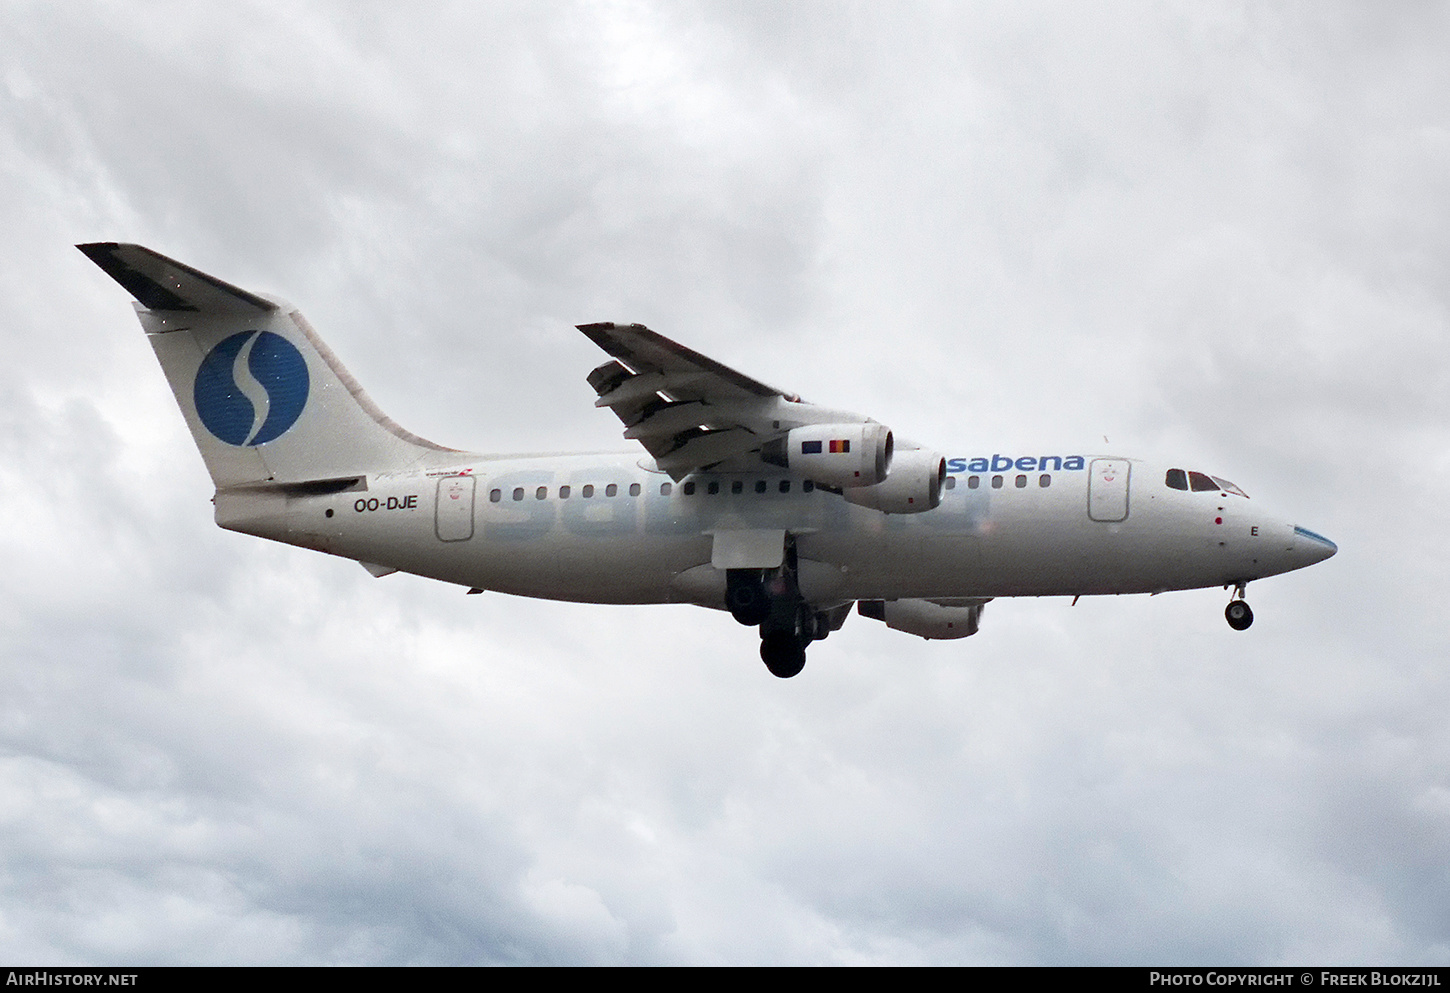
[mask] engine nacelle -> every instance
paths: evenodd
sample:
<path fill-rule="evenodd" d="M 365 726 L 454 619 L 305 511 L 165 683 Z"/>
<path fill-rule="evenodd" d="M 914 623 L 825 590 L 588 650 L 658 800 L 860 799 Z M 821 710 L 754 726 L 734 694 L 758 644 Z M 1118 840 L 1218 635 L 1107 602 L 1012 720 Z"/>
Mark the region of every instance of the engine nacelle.
<path fill-rule="evenodd" d="M 870 486 L 886 479 L 893 465 L 893 435 L 885 426 L 875 422 L 807 425 L 790 430 L 784 438 L 773 441 L 761 451 L 762 460 L 787 468 L 793 473 L 820 484 L 841 489 Z"/>
<path fill-rule="evenodd" d="M 977 633 L 985 600 L 967 600 L 952 602 L 946 605 L 923 599 L 903 599 L 894 601 L 866 600 L 858 602 L 858 612 L 863 616 L 883 621 L 890 628 L 933 640 L 959 639 Z"/>
<path fill-rule="evenodd" d="M 942 488 L 946 477 L 945 459 L 938 453 L 923 449 L 909 449 L 897 452 L 893 458 L 890 473 L 886 480 L 874 485 L 843 490 L 843 496 L 848 502 L 892 514 L 918 513 L 934 509 L 940 504 Z"/>

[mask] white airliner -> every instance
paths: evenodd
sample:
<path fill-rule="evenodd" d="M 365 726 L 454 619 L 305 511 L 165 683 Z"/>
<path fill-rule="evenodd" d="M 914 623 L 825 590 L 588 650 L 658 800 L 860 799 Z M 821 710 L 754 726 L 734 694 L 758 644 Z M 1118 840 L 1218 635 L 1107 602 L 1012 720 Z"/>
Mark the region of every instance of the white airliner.
<path fill-rule="evenodd" d="M 357 560 L 376 577 L 402 570 L 480 591 L 593 603 L 690 603 L 730 611 L 741 624 L 759 627 L 762 657 L 772 674 L 788 678 L 803 669 L 807 644 L 841 628 L 851 610 L 925 639 L 961 638 L 977 632 L 984 604 L 997 597 L 1149 593 L 1218 586 L 1234 590 L 1225 612 L 1229 625 L 1243 631 L 1253 620 L 1243 592 L 1247 582 L 1321 562 L 1338 550 L 1328 538 L 1261 512 L 1235 484 L 1185 466 L 1155 465 L 1121 456 L 1042 449 L 947 458 L 855 413 L 816 405 L 756 381 L 640 325 L 586 324 L 579 329 L 612 357 L 589 374 L 588 383 L 644 450 L 621 454 L 485 455 L 445 448 L 409 433 L 381 412 L 296 309 L 280 299 L 251 293 L 136 245 L 97 242 L 77 247 L 136 298 L 136 309 L 216 486 L 215 516 L 218 526 Z"/>

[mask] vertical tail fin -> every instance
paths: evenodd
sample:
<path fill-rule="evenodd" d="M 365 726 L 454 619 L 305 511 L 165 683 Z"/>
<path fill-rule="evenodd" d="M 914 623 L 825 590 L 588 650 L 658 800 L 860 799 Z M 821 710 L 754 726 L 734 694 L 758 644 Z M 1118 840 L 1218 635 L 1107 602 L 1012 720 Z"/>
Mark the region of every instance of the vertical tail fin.
<path fill-rule="evenodd" d="M 458 453 L 407 432 L 381 412 L 297 310 L 282 301 L 253 294 L 137 245 L 97 242 L 76 246 L 135 297 L 137 312 L 217 489 L 249 484 L 311 482 L 377 472 L 393 472 L 455 462 Z"/>

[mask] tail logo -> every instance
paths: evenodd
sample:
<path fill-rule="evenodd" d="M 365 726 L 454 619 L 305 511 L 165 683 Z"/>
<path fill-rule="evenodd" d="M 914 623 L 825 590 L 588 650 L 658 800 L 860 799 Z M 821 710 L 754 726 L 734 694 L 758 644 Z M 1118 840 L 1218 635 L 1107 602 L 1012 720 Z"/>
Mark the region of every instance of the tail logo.
<path fill-rule="evenodd" d="M 291 342 L 274 332 L 252 330 L 234 334 L 219 343 L 204 357 L 194 383 L 194 406 L 205 428 L 221 441 L 234 446 L 256 446 L 274 440 L 293 426 L 305 408 L 309 393 L 309 377 L 305 359 Z"/>

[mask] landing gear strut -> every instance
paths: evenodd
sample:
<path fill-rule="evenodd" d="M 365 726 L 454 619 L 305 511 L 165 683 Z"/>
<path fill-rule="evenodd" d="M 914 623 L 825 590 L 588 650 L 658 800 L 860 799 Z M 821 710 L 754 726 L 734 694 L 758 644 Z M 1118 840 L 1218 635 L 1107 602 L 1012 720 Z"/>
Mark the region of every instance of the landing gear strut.
<path fill-rule="evenodd" d="M 1240 582 L 1235 585 L 1235 593 L 1224 611 L 1227 622 L 1233 630 L 1242 631 L 1250 627 L 1253 622 L 1253 612 L 1244 598 L 1246 583 Z"/>
<path fill-rule="evenodd" d="M 760 655 L 770 673 L 780 678 L 791 678 L 803 670 L 806 658 L 806 647 L 813 639 L 815 631 L 815 616 L 801 596 L 797 579 L 798 566 L 794 540 L 788 536 L 783 564 L 777 574 L 768 576 L 762 585 L 766 601 L 766 610 L 760 621 L 761 646 Z"/>

